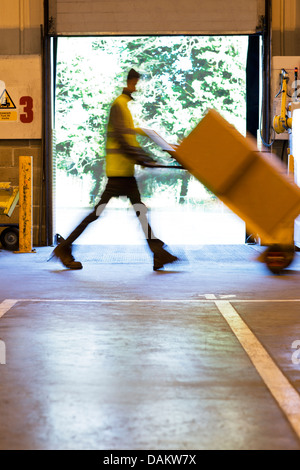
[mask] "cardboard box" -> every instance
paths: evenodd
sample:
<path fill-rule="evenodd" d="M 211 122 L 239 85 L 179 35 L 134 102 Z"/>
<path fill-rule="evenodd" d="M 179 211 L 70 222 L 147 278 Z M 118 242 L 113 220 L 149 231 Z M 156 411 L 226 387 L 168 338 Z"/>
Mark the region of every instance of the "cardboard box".
<path fill-rule="evenodd" d="M 203 119 L 176 150 L 176 159 L 183 166 L 240 217 L 244 220 L 249 228 L 260 236 L 263 244 L 280 243 L 293 243 L 293 233 L 292 229 L 294 220 L 300 212 L 300 189 L 287 174 L 287 170 L 276 156 L 259 152 L 253 139 L 244 137 L 218 113 L 214 110 L 209 110 Z"/>

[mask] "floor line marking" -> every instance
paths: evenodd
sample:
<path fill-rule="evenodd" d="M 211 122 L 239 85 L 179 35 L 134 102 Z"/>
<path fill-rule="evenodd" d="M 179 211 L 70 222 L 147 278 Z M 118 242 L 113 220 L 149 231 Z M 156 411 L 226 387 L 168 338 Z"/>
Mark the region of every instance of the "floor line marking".
<path fill-rule="evenodd" d="M 228 324 L 250 359 L 259 374 L 272 395 L 285 415 L 300 440 L 300 395 L 288 380 L 265 349 L 234 308 L 229 301 L 219 300 L 215 299 L 215 304 L 218 309 Z"/>
<path fill-rule="evenodd" d="M 0 305 L 0 318 L 4 316 L 18 301 L 19 300 L 5 299 Z"/>
<path fill-rule="evenodd" d="M 136 299 L 29 299 L 19 299 L 12 301 L 16 303 L 19 302 L 39 302 L 60 303 L 58 302 L 67 303 L 132 303 L 143 303 L 147 302 L 152 303 L 174 303 L 178 302 L 195 303 L 208 303 L 215 302 L 216 297 L 212 298 L 202 299 Z M 230 299 L 230 303 L 282 303 L 286 302 L 289 303 L 295 303 L 300 302 L 300 299 Z"/>

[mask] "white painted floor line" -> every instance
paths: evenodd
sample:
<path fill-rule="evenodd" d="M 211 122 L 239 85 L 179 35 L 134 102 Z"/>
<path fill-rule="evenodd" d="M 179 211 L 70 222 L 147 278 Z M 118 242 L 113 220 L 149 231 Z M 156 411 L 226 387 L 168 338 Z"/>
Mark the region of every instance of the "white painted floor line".
<path fill-rule="evenodd" d="M 214 297 L 205 299 L 201 298 L 187 299 L 124 299 L 43 299 L 39 298 L 18 299 L 13 302 L 29 302 L 62 303 L 148 303 L 208 303 L 215 302 L 216 298 L 214 295 Z M 284 302 L 292 303 L 296 303 L 300 302 L 300 299 L 240 299 L 236 298 L 234 299 L 230 299 L 230 303 L 286 303 Z"/>
<path fill-rule="evenodd" d="M 291 384 L 281 371 L 268 353 L 233 307 L 229 301 L 215 299 L 215 304 L 235 335 L 249 357 L 257 371 L 287 418 L 298 437 L 300 440 L 300 396 L 296 389 Z"/>
<path fill-rule="evenodd" d="M 24 302 L 57 303 L 198 303 L 209 302 L 204 299 L 18 299 L 17 302 Z"/>
<path fill-rule="evenodd" d="M 18 301 L 18 300 L 5 299 L 0 305 L 0 318 L 4 316 Z"/>

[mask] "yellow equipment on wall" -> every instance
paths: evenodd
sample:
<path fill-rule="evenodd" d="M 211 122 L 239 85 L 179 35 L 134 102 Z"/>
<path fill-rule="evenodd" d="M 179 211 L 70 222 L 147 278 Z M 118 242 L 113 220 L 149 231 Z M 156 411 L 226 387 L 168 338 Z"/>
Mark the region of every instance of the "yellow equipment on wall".
<path fill-rule="evenodd" d="M 281 107 L 281 111 L 280 115 L 275 115 L 273 122 L 273 126 L 276 133 L 279 134 L 283 133 L 287 130 L 292 128 L 292 118 L 288 116 L 287 111 L 287 104 L 286 106 L 287 98 L 287 84 L 289 80 L 289 76 L 285 69 L 281 69 L 281 87 L 278 93 L 275 98 L 282 93 Z M 296 69 L 295 72 L 296 74 Z"/>
<path fill-rule="evenodd" d="M 0 215 L 6 215 L 10 218 L 19 200 L 19 188 L 17 187 L 13 187 L 12 188 L 11 183 L 0 183 Z"/>
<path fill-rule="evenodd" d="M 14 187 L 9 183 L 0 183 L 0 215 L 6 215 L 7 217 L 11 217 L 17 204 L 19 200 L 19 187 Z M 19 228 L 18 224 L 8 223 L 0 223 L 0 228 L 3 229 L 0 235 L 0 241 L 3 248 L 10 251 L 13 251 L 17 249 L 19 244 Z"/>

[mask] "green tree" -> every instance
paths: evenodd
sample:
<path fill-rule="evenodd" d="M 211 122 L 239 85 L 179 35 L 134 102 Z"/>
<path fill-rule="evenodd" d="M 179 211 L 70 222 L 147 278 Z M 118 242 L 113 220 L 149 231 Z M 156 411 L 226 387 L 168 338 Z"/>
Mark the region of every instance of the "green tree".
<path fill-rule="evenodd" d="M 92 200 L 103 187 L 105 179 L 104 165 L 105 161 L 105 134 L 108 115 L 111 102 L 121 91 L 129 68 L 134 67 L 143 73 L 144 80 L 140 81 L 140 92 L 130 107 L 138 125 L 155 129 L 170 142 L 178 143 L 195 127 L 208 108 L 214 107 L 228 120 L 242 130 L 245 119 L 245 69 L 247 38 L 227 37 L 207 37 L 177 36 L 160 37 L 70 38 L 60 39 L 56 97 L 57 109 L 57 159 L 59 168 L 79 177 L 85 174 L 91 174 L 94 184 L 90 194 Z M 165 170 L 150 172 L 138 170 L 139 181 L 143 194 L 150 195 L 171 187 L 179 202 L 184 202 L 188 189 L 190 175 L 186 171 Z M 169 157 L 148 140 L 141 139 L 141 144 L 161 162 L 170 164 Z"/>

